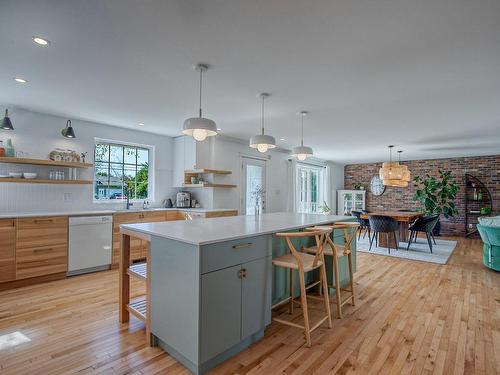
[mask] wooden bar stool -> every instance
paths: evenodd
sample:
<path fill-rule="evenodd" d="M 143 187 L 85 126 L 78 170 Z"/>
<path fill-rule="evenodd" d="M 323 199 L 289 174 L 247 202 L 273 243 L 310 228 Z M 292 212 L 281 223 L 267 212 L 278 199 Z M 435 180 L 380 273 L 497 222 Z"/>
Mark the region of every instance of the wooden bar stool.
<path fill-rule="evenodd" d="M 304 325 L 300 325 L 280 318 L 273 318 L 274 321 L 294 327 L 304 329 L 305 338 L 308 347 L 311 347 L 311 332 L 320 326 L 323 322 L 328 321 L 328 327 L 332 328 L 331 314 L 328 293 L 326 273 L 323 252 L 325 239 L 332 231 L 331 227 L 326 230 L 320 230 L 304 232 L 295 232 L 277 233 L 276 236 L 285 238 L 290 254 L 284 255 L 273 259 L 273 265 L 290 269 L 290 297 L 272 307 L 273 308 L 290 300 L 290 312 L 293 312 L 294 295 L 293 272 L 297 269 L 299 278 L 301 304 L 304 320 Z M 323 286 L 323 295 L 324 307 L 327 314 L 311 327 L 309 320 L 306 290 L 321 283 Z M 291 239 L 306 238 L 309 237 L 315 237 L 316 245 L 314 255 L 312 255 L 297 251 L 292 243 Z M 319 268 L 320 272 L 320 281 L 306 286 L 305 281 L 305 274 Z"/>
<path fill-rule="evenodd" d="M 325 229 L 342 229 L 344 236 L 344 244 L 335 244 L 330 237 L 326 235 L 323 253 L 332 257 L 332 279 L 336 283 L 328 286 L 330 288 L 335 289 L 337 310 L 338 317 L 342 319 L 342 306 L 351 300 L 353 307 L 355 304 L 355 298 L 354 279 L 352 257 L 352 244 L 357 232 L 360 223 L 352 222 L 339 222 L 329 226 L 318 226 L 307 228 L 307 230 L 314 231 Z M 345 289 L 340 287 L 339 263 L 338 259 L 343 256 L 347 256 L 349 271 L 350 289 Z M 345 291 L 350 293 L 349 297 L 342 301 L 341 295 L 341 291 Z M 316 247 L 304 248 L 305 252 L 313 254 L 316 250 Z M 348 229 L 353 229 L 349 235 Z"/>

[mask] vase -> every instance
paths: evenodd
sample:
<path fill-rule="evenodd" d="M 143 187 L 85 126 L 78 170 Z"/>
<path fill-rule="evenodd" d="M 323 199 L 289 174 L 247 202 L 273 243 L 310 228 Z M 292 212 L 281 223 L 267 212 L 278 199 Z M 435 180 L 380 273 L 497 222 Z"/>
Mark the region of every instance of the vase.
<path fill-rule="evenodd" d="M 7 139 L 5 147 L 5 156 L 8 157 L 13 157 L 15 156 L 15 152 L 14 148 L 12 144 L 12 140 L 11 139 Z"/>

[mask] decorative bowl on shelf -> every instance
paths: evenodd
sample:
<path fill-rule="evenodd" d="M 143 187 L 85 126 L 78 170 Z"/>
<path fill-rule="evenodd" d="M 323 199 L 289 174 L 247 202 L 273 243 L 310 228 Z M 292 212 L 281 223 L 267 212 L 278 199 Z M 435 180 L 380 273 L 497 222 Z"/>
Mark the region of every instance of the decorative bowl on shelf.
<path fill-rule="evenodd" d="M 35 179 L 37 177 L 37 173 L 32 173 L 27 172 L 23 173 L 23 175 L 25 179 Z"/>
<path fill-rule="evenodd" d="M 23 177 L 23 173 L 21 172 L 10 172 L 9 175 L 9 177 L 16 178 L 21 178 Z"/>

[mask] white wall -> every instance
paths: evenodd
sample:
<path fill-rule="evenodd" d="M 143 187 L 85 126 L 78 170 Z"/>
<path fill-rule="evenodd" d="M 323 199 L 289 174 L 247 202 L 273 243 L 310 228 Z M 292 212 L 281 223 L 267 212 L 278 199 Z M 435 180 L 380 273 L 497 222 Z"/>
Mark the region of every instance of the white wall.
<path fill-rule="evenodd" d="M 344 189 L 344 165 L 339 164 L 331 162 L 327 162 L 327 164 L 330 168 L 330 186 L 331 192 L 330 207 L 333 213 L 337 213 L 337 191 Z"/>
<path fill-rule="evenodd" d="M 13 108 L 10 115 L 15 131 L 0 130 L 0 139 L 4 141 L 11 138 L 16 151 L 21 151 L 29 153 L 29 157 L 47 159 L 49 152 L 56 148 L 72 149 L 78 152 L 88 152 L 86 161 L 93 163 L 94 138 L 99 138 L 155 146 L 154 171 L 154 204 L 159 205 L 167 197 L 172 197 L 177 190 L 172 189 L 173 149 L 173 138 L 165 136 L 72 119 L 72 124 L 76 134 L 76 139 L 68 139 L 61 136 L 60 132 L 66 123 L 66 118 Z M 52 185 L 0 183 L 0 212 L 84 210 L 91 209 L 109 209 L 117 206 L 107 203 L 93 204 L 93 185 Z M 5 173 L 13 170 L 26 172 L 31 171 L 48 175 L 48 171 L 55 168 L 43 167 L 37 167 L 26 165 L 0 164 L 0 173 Z M 92 179 L 93 175 L 93 169 L 81 171 L 81 178 Z"/>

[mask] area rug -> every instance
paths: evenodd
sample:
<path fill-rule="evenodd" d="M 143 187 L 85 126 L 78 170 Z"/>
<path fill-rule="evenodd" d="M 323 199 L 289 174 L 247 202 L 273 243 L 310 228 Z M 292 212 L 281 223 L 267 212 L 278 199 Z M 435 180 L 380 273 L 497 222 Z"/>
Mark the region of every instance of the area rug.
<path fill-rule="evenodd" d="M 399 246 L 399 250 L 391 249 L 390 255 L 386 247 L 376 247 L 374 242 L 371 251 L 369 251 L 370 244 L 367 235 L 364 239 L 357 240 L 357 251 L 382 255 L 413 260 L 441 264 L 446 264 L 456 247 L 457 242 L 453 241 L 436 239 L 436 245 L 433 245 L 433 253 L 430 253 L 429 246 L 425 238 L 418 238 L 416 243 L 412 242 L 409 250 L 406 250 L 407 244 L 406 242 L 400 242 Z"/>

